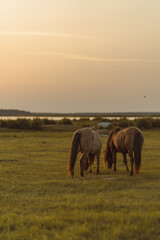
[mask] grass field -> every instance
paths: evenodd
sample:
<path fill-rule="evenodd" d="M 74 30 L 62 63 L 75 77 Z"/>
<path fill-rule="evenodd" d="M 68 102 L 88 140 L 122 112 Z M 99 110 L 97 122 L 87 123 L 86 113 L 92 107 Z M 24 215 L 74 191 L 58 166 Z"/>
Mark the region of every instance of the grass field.
<path fill-rule="evenodd" d="M 67 168 L 70 151 L 72 132 L 38 132 L 4 131 L 0 131 L 0 240 L 51 240 L 98 240 L 159 240 L 160 238 L 160 131 L 148 131 L 144 132 L 145 141 L 142 156 L 142 163 L 141 174 L 131 177 L 127 174 L 122 160 L 122 156 L 118 153 L 117 168 L 116 174 L 111 170 L 105 169 L 103 163 L 103 151 L 105 147 L 107 138 L 102 137 L 103 143 L 100 168 L 100 174 L 96 176 L 96 161 L 93 167 L 93 173 L 85 172 L 85 178 L 80 177 L 80 173 L 79 160 L 77 160 L 75 170 L 75 178 L 71 179 L 68 175 Z"/>

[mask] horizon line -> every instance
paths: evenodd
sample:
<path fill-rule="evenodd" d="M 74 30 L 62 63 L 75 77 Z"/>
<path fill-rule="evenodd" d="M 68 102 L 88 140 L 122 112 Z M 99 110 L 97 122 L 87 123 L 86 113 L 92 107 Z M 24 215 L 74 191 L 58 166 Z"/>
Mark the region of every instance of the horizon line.
<path fill-rule="evenodd" d="M 92 114 L 96 113 L 101 114 L 119 113 L 131 113 L 129 114 L 136 113 L 160 113 L 160 111 L 111 111 L 113 112 L 109 111 L 94 111 L 96 112 L 92 111 L 92 112 L 87 111 L 71 112 L 52 112 L 48 111 L 50 112 L 46 111 L 48 112 L 41 111 L 43 112 L 36 111 L 24 110 L 20 109 L 22 110 L 19 109 L 11 108 L 4 109 L 6 108 L 0 108 L 0 111 L 16 111 L 30 113 L 35 113 L 42 114 L 40 113 L 44 114 L 42 113 L 47 114 Z"/>

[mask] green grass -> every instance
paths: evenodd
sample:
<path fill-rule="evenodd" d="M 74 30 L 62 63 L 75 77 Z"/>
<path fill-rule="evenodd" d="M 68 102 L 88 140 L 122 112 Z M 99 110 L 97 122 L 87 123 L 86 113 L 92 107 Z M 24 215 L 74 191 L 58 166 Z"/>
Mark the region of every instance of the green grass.
<path fill-rule="evenodd" d="M 85 172 L 85 178 L 80 177 L 80 173 L 79 160 L 77 159 L 75 170 L 75 178 L 71 179 L 68 175 L 67 168 L 70 151 L 72 132 L 32 132 L 10 131 L 4 131 L 0 133 L 0 239 L 3 240 L 46 240 L 50 239 L 57 240 L 98 240 L 148 240 L 152 239 L 156 240 L 160 240 L 160 190 L 160 131 L 148 131 L 144 132 L 145 142 L 142 154 L 142 164 L 141 173 L 132 177 L 127 174 L 122 160 L 122 156 L 118 154 L 116 173 L 103 167 L 103 153 L 106 143 L 107 138 L 102 138 L 103 144 L 101 157 L 100 174 L 96 176 L 96 161 L 93 167 L 93 173 Z"/>

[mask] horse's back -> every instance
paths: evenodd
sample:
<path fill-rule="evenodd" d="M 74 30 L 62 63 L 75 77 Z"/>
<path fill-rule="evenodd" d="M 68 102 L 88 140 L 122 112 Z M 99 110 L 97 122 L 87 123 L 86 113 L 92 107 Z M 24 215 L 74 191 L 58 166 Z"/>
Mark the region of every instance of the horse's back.
<path fill-rule="evenodd" d="M 131 128 L 124 129 L 125 139 L 127 147 L 131 149 L 132 150 L 134 150 L 136 142 L 137 142 L 137 139 L 142 148 L 144 140 L 143 134 L 140 129 L 139 129 L 136 127 L 129 127 Z"/>
<path fill-rule="evenodd" d="M 97 154 L 96 153 L 100 152 L 102 146 L 102 142 L 99 134 L 96 130 L 91 128 L 92 127 L 85 127 L 87 128 L 82 128 L 76 131 L 77 132 L 81 134 L 80 145 L 80 151 L 84 153 L 84 152 L 87 153 L 93 153 Z"/>
<path fill-rule="evenodd" d="M 94 135 L 92 129 L 93 128 L 85 127 L 87 128 L 82 128 L 77 131 L 81 134 L 80 145 L 80 151 L 82 152 L 86 152 L 86 153 L 90 151 L 92 145 L 94 140 Z"/>
<path fill-rule="evenodd" d="M 132 134 L 130 135 L 138 134 L 143 135 L 140 129 L 136 127 L 130 127 L 125 129 L 124 130 L 125 134 L 130 134 L 128 135 Z"/>
<path fill-rule="evenodd" d="M 144 137 L 142 132 L 139 128 L 135 127 L 132 127 L 124 129 L 125 136 L 126 138 L 130 138 L 134 139 L 135 136 L 139 136 L 140 137 L 142 141 L 144 141 Z"/>
<path fill-rule="evenodd" d="M 126 153 L 127 151 L 126 145 L 125 142 L 125 137 L 124 130 L 122 130 L 118 131 L 114 136 L 113 134 L 113 140 L 114 146 L 115 146 L 117 151 L 119 152 Z"/>
<path fill-rule="evenodd" d="M 102 145 L 102 141 L 99 134 L 96 130 L 93 129 L 94 139 L 92 146 L 91 152 L 92 151 L 94 151 L 92 152 L 96 154 L 99 153 L 101 151 Z"/>
<path fill-rule="evenodd" d="M 114 145 L 115 145 L 118 152 L 127 153 L 129 151 L 134 151 L 135 146 L 135 142 L 137 138 L 140 140 L 141 147 L 143 146 L 144 138 L 142 133 L 139 128 L 134 127 L 130 127 L 128 128 L 119 130 L 113 137 L 113 139 Z"/>

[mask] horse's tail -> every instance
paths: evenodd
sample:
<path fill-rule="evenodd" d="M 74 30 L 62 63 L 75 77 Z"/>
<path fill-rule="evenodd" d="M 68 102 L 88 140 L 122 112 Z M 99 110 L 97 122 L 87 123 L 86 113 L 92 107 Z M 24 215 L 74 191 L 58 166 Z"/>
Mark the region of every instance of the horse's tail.
<path fill-rule="evenodd" d="M 80 143 L 81 134 L 78 132 L 76 132 L 73 138 L 71 148 L 70 158 L 68 166 L 68 171 L 69 175 L 73 175 L 72 176 L 74 175 L 74 167 L 75 165 L 78 152 L 78 148 Z"/>
<path fill-rule="evenodd" d="M 109 145 L 113 134 L 113 130 L 108 137 L 108 138 L 106 146 L 104 153 L 104 165 L 106 168 L 106 162 L 110 159 L 112 155 L 111 150 Z"/>
<path fill-rule="evenodd" d="M 141 152 L 143 144 L 143 138 L 141 134 L 141 132 L 140 134 L 139 132 L 135 134 L 134 145 L 135 149 L 134 150 L 135 166 L 135 171 L 138 175 L 139 174 L 141 166 Z"/>

